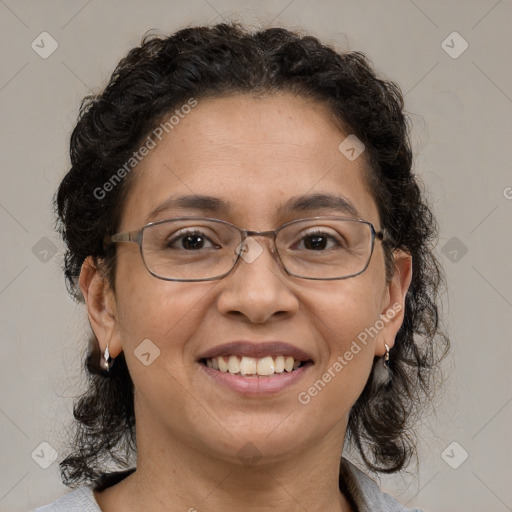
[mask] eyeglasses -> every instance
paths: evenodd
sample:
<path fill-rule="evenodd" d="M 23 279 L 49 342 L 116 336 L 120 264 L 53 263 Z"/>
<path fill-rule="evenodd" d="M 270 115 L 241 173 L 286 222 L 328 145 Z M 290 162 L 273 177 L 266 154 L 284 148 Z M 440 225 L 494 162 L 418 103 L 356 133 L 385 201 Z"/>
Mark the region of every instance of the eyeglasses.
<path fill-rule="evenodd" d="M 386 236 L 384 231 L 376 232 L 373 225 L 366 220 L 326 216 L 294 220 L 283 225 L 274 231 L 251 231 L 240 228 L 226 221 L 212 218 L 190 217 L 176 218 L 149 223 L 137 231 L 121 233 L 105 237 L 105 244 L 129 242 L 138 244 L 147 270 L 156 278 L 171 281 L 206 281 L 220 279 L 228 275 L 241 259 L 251 263 L 263 249 L 252 237 L 271 237 L 273 241 L 271 251 L 287 274 L 299 278 L 317 280 L 333 280 L 354 277 L 365 271 L 369 264 L 376 239 L 382 242 Z"/>

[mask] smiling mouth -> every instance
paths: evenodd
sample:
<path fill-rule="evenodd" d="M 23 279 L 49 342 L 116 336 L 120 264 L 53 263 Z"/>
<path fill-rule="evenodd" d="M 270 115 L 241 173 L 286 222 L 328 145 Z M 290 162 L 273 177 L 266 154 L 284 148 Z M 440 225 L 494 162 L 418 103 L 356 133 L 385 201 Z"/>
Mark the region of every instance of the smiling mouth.
<path fill-rule="evenodd" d="M 290 356 L 286 356 L 280 355 L 275 357 L 267 356 L 261 358 L 247 357 L 246 356 L 240 357 L 236 355 L 220 356 L 199 360 L 200 363 L 214 370 L 224 373 L 247 377 L 268 377 L 275 376 L 287 373 L 291 373 L 305 365 L 313 364 L 312 360 L 304 361 L 297 360 Z"/>

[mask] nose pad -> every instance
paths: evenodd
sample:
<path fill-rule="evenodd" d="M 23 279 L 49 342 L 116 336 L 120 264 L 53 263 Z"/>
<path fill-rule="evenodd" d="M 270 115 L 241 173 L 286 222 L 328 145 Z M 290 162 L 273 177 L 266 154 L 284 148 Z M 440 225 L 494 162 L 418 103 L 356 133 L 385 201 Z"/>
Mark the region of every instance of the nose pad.
<path fill-rule="evenodd" d="M 247 263 L 253 263 L 263 252 L 263 248 L 261 244 L 256 241 L 253 237 L 248 237 L 236 248 L 237 254 Z M 272 254 L 274 251 L 273 246 L 271 250 Z"/>

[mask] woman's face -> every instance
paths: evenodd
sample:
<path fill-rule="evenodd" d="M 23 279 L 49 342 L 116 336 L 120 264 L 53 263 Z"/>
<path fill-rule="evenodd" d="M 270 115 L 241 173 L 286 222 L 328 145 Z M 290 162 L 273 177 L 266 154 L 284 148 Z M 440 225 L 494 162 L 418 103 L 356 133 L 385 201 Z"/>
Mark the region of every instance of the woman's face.
<path fill-rule="evenodd" d="M 396 305 L 402 303 L 407 283 L 406 270 L 387 283 L 382 246 L 377 242 L 368 268 L 358 276 L 343 280 L 317 281 L 287 276 L 271 252 L 271 239 L 254 238 L 263 251 L 252 261 L 242 259 L 228 276 L 220 280 L 200 282 L 173 282 L 155 278 L 147 271 L 136 243 L 117 244 L 116 291 L 105 306 L 109 316 L 98 337 L 103 345 L 110 337 L 110 352 L 114 357 L 123 349 L 134 384 L 137 424 L 156 440 L 168 439 L 216 458 L 235 460 L 252 443 L 252 451 L 272 460 L 299 450 L 316 449 L 326 440 L 335 440 L 341 446 L 350 408 L 358 398 L 368 378 L 375 355 L 384 355 L 384 341 L 391 347 L 402 318 Z M 139 164 L 124 206 L 119 232 L 137 230 L 149 222 L 181 216 L 215 217 L 249 230 L 274 230 L 285 223 L 299 218 L 328 215 L 348 217 L 350 213 L 333 205 L 310 204 L 300 211 L 283 208 L 293 201 L 321 194 L 343 198 L 365 219 L 381 230 L 376 203 L 366 184 L 364 154 L 352 161 L 337 148 L 349 134 L 341 132 L 331 121 L 325 106 L 288 94 L 260 98 L 244 95 L 202 100 Z M 280 341 L 307 353 L 311 361 L 285 385 L 278 384 L 273 391 L 265 388 L 263 379 L 280 379 L 284 376 L 238 377 L 235 387 L 225 383 L 198 359 L 217 346 L 234 343 L 232 353 L 239 353 L 238 341 L 267 344 Z M 167 201 L 183 197 L 209 196 L 226 205 L 215 211 L 196 206 L 174 206 Z M 391 308 L 396 314 L 374 335 L 368 335 L 368 330 Z M 260 388 L 251 383 L 245 388 L 243 379 L 260 379 Z M 319 380 L 316 393 L 308 390 Z"/>

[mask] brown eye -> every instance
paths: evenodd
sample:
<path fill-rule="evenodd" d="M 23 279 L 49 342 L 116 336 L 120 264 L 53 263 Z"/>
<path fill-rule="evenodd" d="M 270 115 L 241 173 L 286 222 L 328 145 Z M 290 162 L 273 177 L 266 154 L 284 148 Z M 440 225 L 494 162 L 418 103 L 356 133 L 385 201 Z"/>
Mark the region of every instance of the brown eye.
<path fill-rule="evenodd" d="M 326 248 L 328 241 L 326 236 L 320 235 L 312 235 L 304 238 L 304 248 L 312 250 L 322 250 Z"/>
<path fill-rule="evenodd" d="M 169 239 L 165 247 L 173 249 L 182 249 L 188 251 L 196 251 L 207 248 L 220 248 L 220 246 L 214 243 L 203 233 L 199 231 L 195 231 L 183 232 L 183 231 Z"/>
<path fill-rule="evenodd" d="M 328 232 L 322 229 L 315 229 L 297 236 L 297 240 L 293 247 L 296 250 L 303 250 L 323 252 L 323 251 L 335 249 L 341 249 L 346 246 L 343 237 L 332 232 Z"/>

